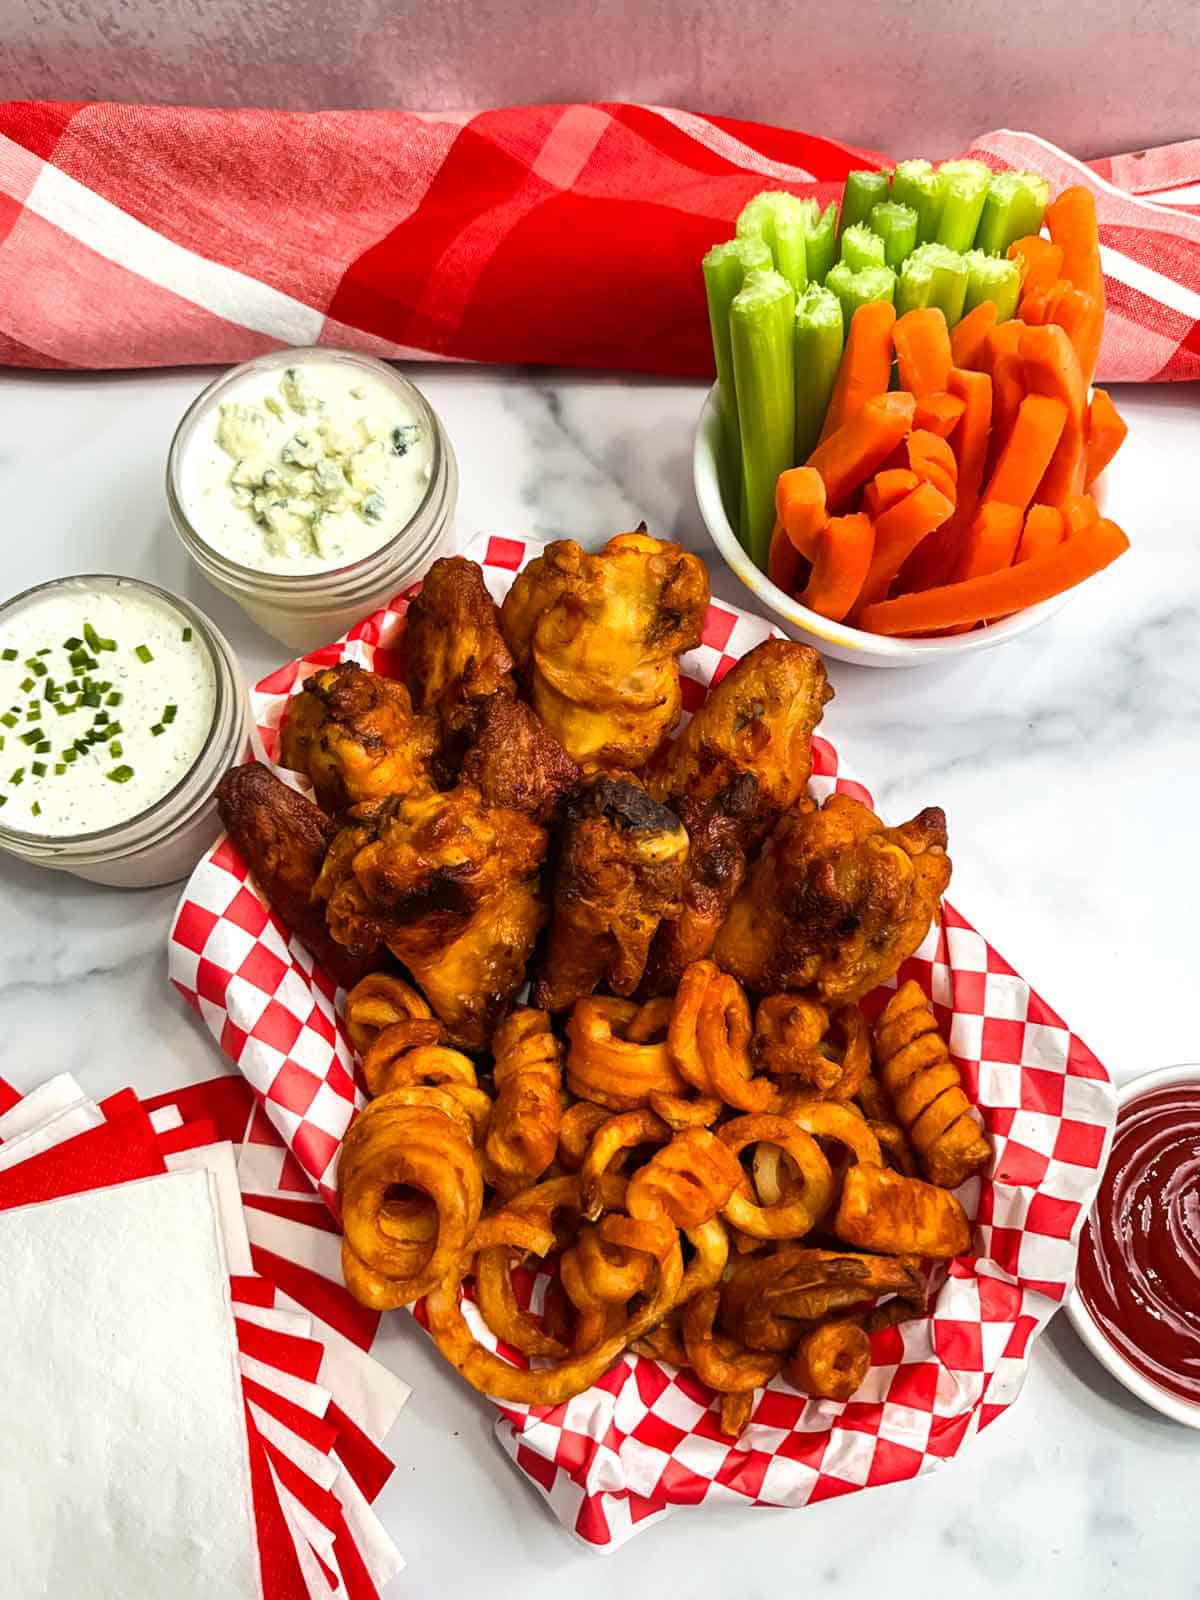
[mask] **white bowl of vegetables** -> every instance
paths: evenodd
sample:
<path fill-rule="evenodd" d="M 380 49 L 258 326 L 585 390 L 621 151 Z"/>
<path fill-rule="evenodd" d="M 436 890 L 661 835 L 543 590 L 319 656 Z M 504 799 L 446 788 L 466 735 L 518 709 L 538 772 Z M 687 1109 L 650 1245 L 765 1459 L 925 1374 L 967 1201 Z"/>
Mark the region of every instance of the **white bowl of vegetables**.
<path fill-rule="evenodd" d="M 778 191 L 756 196 L 739 217 L 735 239 L 710 251 L 703 264 L 718 379 L 707 398 L 694 440 L 694 483 L 703 521 L 726 562 L 770 613 L 834 657 L 870 665 L 905 666 L 992 647 L 1037 626 L 1128 546 L 1122 531 L 1102 517 L 1089 490 L 1126 430 L 1105 394 L 1090 387 L 1103 317 L 1103 288 L 1092 198 L 1083 188 L 1065 191 L 1050 206 L 1046 183 L 1035 174 L 992 173 L 978 162 L 909 162 L 889 173 L 850 173 L 840 211 Z"/>

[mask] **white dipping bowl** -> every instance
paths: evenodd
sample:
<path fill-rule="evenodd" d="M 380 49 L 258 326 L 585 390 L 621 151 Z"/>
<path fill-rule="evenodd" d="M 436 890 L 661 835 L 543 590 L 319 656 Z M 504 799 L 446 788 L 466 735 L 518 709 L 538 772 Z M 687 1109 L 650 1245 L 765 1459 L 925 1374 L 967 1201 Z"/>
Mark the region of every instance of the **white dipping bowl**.
<path fill-rule="evenodd" d="M 1200 1405 L 1175 1395 L 1162 1388 L 1134 1367 L 1110 1341 L 1092 1316 L 1076 1287 L 1066 1303 L 1067 1314 L 1077 1333 L 1098 1361 L 1137 1398 L 1171 1419 L 1194 1428 L 1200 1428 Z M 1200 1064 L 1180 1064 L 1150 1071 L 1135 1078 L 1117 1091 L 1118 1115 L 1125 1104 L 1148 1093 L 1182 1083 L 1200 1084 Z"/>
<path fill-rule="evenodd" d="M 874 634 L 825 618 L 788 595 L 759 570 L 739 543 L 723 503 L 718 480 L 719 423 L 716 386 L 707 395 L 696 432 L 693 453 L 694 489 L 705 526 L 726 563 L 755 597 L 758 611 L 767 613 L 793 635 L 801 636 L 834 659 L 874 667 L 911 667 L 992 648 L 1029 631 L 1052 617 L 1076 593 L 1073 589 L 1001 620 L 963 634 L 938 638 L 900 638 Z"/>

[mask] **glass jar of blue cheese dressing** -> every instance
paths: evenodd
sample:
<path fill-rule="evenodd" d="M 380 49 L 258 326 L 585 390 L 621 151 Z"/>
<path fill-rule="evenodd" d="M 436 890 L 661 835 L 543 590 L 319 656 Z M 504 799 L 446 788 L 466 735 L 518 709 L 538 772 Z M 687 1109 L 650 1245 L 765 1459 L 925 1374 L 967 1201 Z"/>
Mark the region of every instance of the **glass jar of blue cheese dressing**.
<path fill-rule="evenodd" d="M 344 351 L 315 347 L 274 352 L 234 368 L 204 390 L 185 415 L 170 446 L 166 497 L 175 531 L 202 572 L 272 636 L 297 649 L 327 643 L 418 578 L 451 546 L 459 478 L 454 453 L 440 421 L 420 391 L 382 361 Z"/>
<path fill-rule="evenodd" d="M 250 751 L 251 716 L 245 685 L 232 649 L 212 623 L 188 603 L 144 581 L 91 574 L 55 580 L 19 594 L 0 608 L 0 848 L 28 861 L 117 887 L 147 887 L 184 878 L 219 832 L 214 792 L 223 773 Z"/>

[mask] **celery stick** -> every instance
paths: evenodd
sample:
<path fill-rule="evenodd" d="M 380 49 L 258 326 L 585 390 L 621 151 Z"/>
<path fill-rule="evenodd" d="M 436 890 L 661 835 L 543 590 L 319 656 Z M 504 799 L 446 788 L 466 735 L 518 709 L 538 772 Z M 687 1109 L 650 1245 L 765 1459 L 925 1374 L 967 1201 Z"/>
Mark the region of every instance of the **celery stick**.
<path fill-rule="evenodd" d="M 747 274 L 745 285 L 733 301 L 730 316 L 731 345 L 742 449 L 739 539 L 751 558 L 764 571 L 775 517 L 775 489 L 778 476 L 792 465 L 795 424 L 793 333 L 795 293 L 781 273 L 759 270 Z"/>
<path fill-rule="evenodd" d="M 865 221 L 875 205 L 887 201 L 889 197 L 889 180 L 886 171 L 857 170 L 849 173 L 845 181 L 838 226 L 839 236 L 852 225 Z"/>
<path fill-rule="evenodd" d="M 836 244 L 837 209 L 835 201 L 830 203 L 808 230 L 806 240 L 806 255 L 810 282 L 823 283 L 835 260 Z"/>
<path fill-rule="evenodd" d="M 992 255 L 1003 255 L 1016 239 L 1036 234 L 1040 231 L 1049 199 L 1049 184 L 1036 172 L 1009 172 L 998 173 L 991 179 L 975 241 L 977 247 Z"/>
<path fill-rule="evenodd" d="M 839 368 L 844 340 L 844 327 L 841 301 L 830 289 L 811 284 L 797 302 L 795 317 L 795 462 L 802 464 L 807 461 L 818 442 Z"/>
<path fill-rule="evenodd" d="M 1006 321 L 1016 314 L 1021 285 L 1021 268 L 1018 262 L 987 255 L 982 250 L 971 250 L 963 256 L 968 265 L 968 282 L 964 305 L 964 315 L 983 301 L 991 301 L 996 307 L 998 322 Z"/>
<path fill-rule="evenodd" d="M 937 234 L 937 241 L 957 251 L 966 251 L 972 247 L 992 177 L 990 169 L 981 162 L 973 160 L 959 160 L 940 163 L 938 173 L 943 183 L 944 203 Z"/>
<path fill-rule="evenodd" d="M 854 313 L 860 305 L 879 300 L 893 301 L 896 285 L 896 274 L 884 266 L 870 266 L 856 272 L 851 270 L 844 261 L 830 270 L 825 285 L 836 294 L 841 304 L 845 326 L 848 328 Z"/>
<path fill-rule="evenodd" d="M 885 241 L 862 222 L 851 224 L 841 236 L 841 261 L 853 271 L 857 271 L 866 266 L 885 266 Z"/>
<path fill-rule="evenodd" d="M 915 159 L 901 162 L 895 168 L 892 177 L 891 195 L 893 201 L 909 206 L 917 212 L 917 244 L 934 241 L 937 237 L 944 197 L 944 185 L 941 177 L 927 160 Z"/>
<path fill-rule="evenodd" d="M 903 262 L 896 288 L 895 306 L 899 315 L 920 307 L 935 306 L 942 310 L 950 328 L 962 317 L 968 279 L 968 264 L 963 256 L 940 244 L 932 243 L 920 246 Z"/>
<path fill-rule="evenodd" d="M 761 238 L 742 237 L 715 246 L 707 252 L 702 263 L 717 376 L 721 442 L 718 458 L 719 478 L 723 499 L 732 521 L 736 521 L 740 473 L 740 441 L 730 339 L 730 308 L 749 271 L 771 268 L 771 250 Z"/>
<path fill-rule="evenodd" d="M 883 239 L 885 248 L 885 264 L 897 271 L 905 258 L 915 247 L 918 219 L 917 213 L 912 207 L 889 201 L 873 207 L 868 218 L 871 229 Z"/>
<path fill-rule="evenodd" d="M 806 235 L 818 216 L 817 204 L 784 191 L 764 191 L 747 203 L 737 220 L 736 229 L 738 237 L 760 237 L 771 249 L 774 268 L 785 277 L 797 292 L 804 287 L 808 279 L 806 264 Z"/>

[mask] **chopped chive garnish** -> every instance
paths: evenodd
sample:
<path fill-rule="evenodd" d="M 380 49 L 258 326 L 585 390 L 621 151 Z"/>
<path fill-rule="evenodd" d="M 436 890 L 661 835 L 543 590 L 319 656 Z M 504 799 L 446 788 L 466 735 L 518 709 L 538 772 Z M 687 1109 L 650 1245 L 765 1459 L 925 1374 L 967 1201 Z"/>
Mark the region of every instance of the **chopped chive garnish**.
<path fill-rule="evenodd" d="M 0 735 L 0 751 L 2 751 L 4 747 L 5 740 L 3 735 Z"/>
<path fill-rule="evenodd" d="M 66 770 L 66 762 L 59 762 L 54 764 L 54 772 L 55 776 L 64 774 Z"/>
<path fill-rule="evenodd" d="M 19 735 L 21 742 L 27 745 L 34 745 L 42 739 L 42 733 L 40 729 L 29 729 Z"/>
<path fill-rule="evenodd" d="M 7 803 L 7 796 L 0 794 L 0 807 Z"/>
<path fill-rule="evenodd" d="M 41 703 L 33 703 L 26 707 L 26 720 L 31 721 L 37 721 L 41 719 L 43 712 L 43 708 Z"/>
<path fill-rule="evenodd" d="M 134 774 L 132 767 L 122 764 L 106 774 L 107 778 L 111 781 L 119 783 L 126 783 Z"/>
<path fill-rule="evenodd" d="M 64 764 L 72 764 L 77 758 L 79 752 L 73 746 L 65 749 L 61 752 Z"/>
<path fill-rule="evenodd" d="M 54 703 L 55 713 L 61 716 L 69 714 L 76 709 L 78 701 L 66 702 L 59 700 Z"/>
<path fill-rule="evenodd" d="M 106 705 L 115 707 L 120 705 L 123 700 L 123 694 L 119 691 L 113 691 L 106 696 Z"/>
<path fill-rule="evenodd" d="M 0 716 L 0 722 L 10 728 L 14 727 L 19 719 L 12 712 L 8 712 Z"/>
<path fill-rule="evenodd" d="M 101 696 L 97 691 L 89 689 L 83 694 L 81 703 L 85 706 L 93 708 L 101 706 Z"/>
<path fill-rule="evenodd" d="M 192 628 L 189 626 L 185 626 L 182 631 L 182 638 L 183 642 L 190 642 L 193 635 Z"/>
<path fill-rule="evenodd" d="M 41 777 L 45 776 L 47 769 L 46 764 L 40 761 L 34 761 L 31 766 L 31 770 L 34 776 Z"/>
<path fill-rule="evenodd" d="M 114 739 L 110 741 L 109 746 L 110 755 L 115 759 L 119 759 L 123 754 L 123 746 L 119 740 Z"/>
<path fill-rule="evenodd" d="M 74 742 L 74 749 L 79 754 L 87 754 L 89 747 L 86 741 L 82 738 L 77 738 Z"/>
<path fill-rule="evenodd" d="M 61 692 L 52 678 L 47 678 L 44 688 L 44 699 L 48 702 L 54 702 L 59 699 Z"/>
<path fill-rule="evenodd" d="M 22 782 L 26 768 L 22 766 L 15 769 L 10 776 L 9 782 L 13 785 L 18 785 Z"/>
<path fill-rule="evenodd" d="M 119 722 L 114 722 L 105 729 L 104 733 L 104 737 L 109 740 L 113 739 L 124 730 Z"/>
<path fill-rule="evenodd" d="M 152 653 L 144 643 L 136 647 L 134 652 L 143 663 L 149 663 L 153 658 Z"/>
<path fill-rule="evenodd" d="M 33 747 L 36 754 L 45 754 L 50 752 L 51 748 L 51 742 L 47 740 L 41 740 Z"/>
<path fill-rule="evenodd" d="M 41 814 L 41 804 L 35 801 L 32 805 L 31 810 L 31 815 L 38 816 Z"/>
<path fill-rule="evenodd" d="M 150 730 L 153 736 L 161 736 L 165 731 L 164 725 L 161 723 L 157 723 L 152 725 Z"/>
<path fill-rule="evenodd" d="M 69 636 L 63 643 L 62 648 L 71 651 L 79 650 L 83 644 L 83 640 L 76 636 Z"/>
<path fill-rule="evenodd" d="M 31 677 L 27 677 L 20 683 L 20 689 L 27 694 L 34 686 L 34 679 Z"/>
<path fill-rule="evenodd" d="M 93 720 L 93 725 L 103 725 L 109 722 L 110 719 L 107 711 L 100 709 L 97 712 Z"/>
<path fill-rule="evenodd" d="M 74 693 L 78 691 L 80 687 L 79 681 L 75 678 L 72 678 L 63 686 L 66 693 Z"/>
<path fill-rule="evenodd" d="M 9 647 L 4 649 L 0 654 L 0 658 L 7 661 L 17 659 L 18 651 L 14 648 Z"/>
<path fill-rule="evenodd" d="M 42 660 L 34 658 L 25 664 L 27 664 L 36 677 L 44 677 L 48 674 L 48 669 Z"/>
<path fill-rule="evenodd" d="M 45 656 L 51 654 L 51 647 L 47 646 L 40 649 L 34 653 L 39 656 Z"/>
<path fill-rule="evenodd" d="M 163 723 L 168 724 L 172 723 L 175 719 L 177 714 L 177 705 L 170 703 L 164 709 L 162 717 Z"/>

